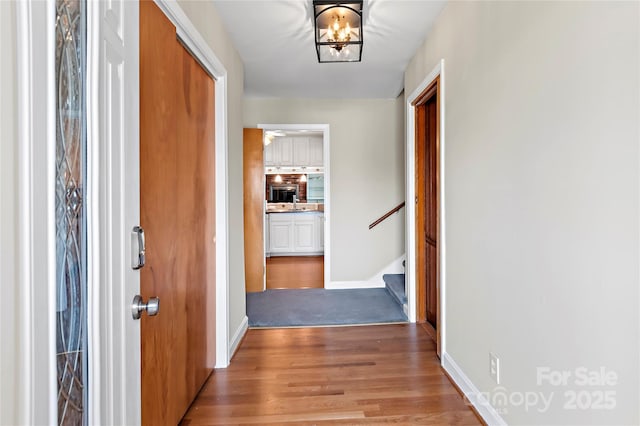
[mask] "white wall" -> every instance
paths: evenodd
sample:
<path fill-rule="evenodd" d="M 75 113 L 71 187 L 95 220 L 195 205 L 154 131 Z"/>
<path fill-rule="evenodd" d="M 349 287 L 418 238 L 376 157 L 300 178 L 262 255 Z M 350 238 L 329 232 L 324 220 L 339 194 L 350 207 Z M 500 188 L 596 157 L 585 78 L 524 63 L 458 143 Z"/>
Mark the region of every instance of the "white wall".
<path fill-rule="evenodd" d="M 244 98 L 244 127 L 255 127 L 259 124 L 330 124 L 331 220 L 331 281 L 364 281 L 404 253 L 404 209 L 370 231 L 367 225 L 404 200 L 404 150 L 403 146 L 404 122 L 402 107 L 402 95 L 397 99 L 322 99 Z M 237 187 L 241 191 L 241 181 L 237 181 Z"/>
<path fill-rule="evenodd" d="M 228 180 L 229 184 L 228 199 L 229 245 L 229 321 L 230 339 L 240 326 L 246 314 L 245 298 L 244 271 L 243 204 L 242 189 L 242 105 L 244 77 L 243 64 L 232 43 L 213 4 L 205 1 L 186 1 L 180 0 L 179 4 L 226 68 L 228 76 L 227 104 L 228 124 Z M 240 191 L 235 184 L 239 182 Z"/>
<path fill-rule="evenodd" d="M 16 114 L 17 102 L 15 86 L 15 6 L 13 2 L 2 1 L 0 5 L 0 50 L 4 59 L 0 62 L 0 133 L 0 224 L 0 340 L 3 348 L 0 352 L 0 425 L 18 423 L 16 400 L 17 379 L 16 374 L 19 356 L 17 352 L 18 344 L 16 329 L 16 285 L 18 281 L 16 264 L 17 236 L 16 232 L 17 226 L 16 207 L 17 209 L 16 169 L 15 165 L 17 158 L 16 145 L 17 137 Z"/>
<path fill-rule="evenodd" d="M 503 418 L 510 424 L 639 424 L 639 199 L 640 39 L 638 2 L 450 2 L 405 72 L 405 91 L 410 94 L 441 58 L 445 58 L 446 100 L 446 139 L 447 351 L 481 391 L 497 393 L 489 374 L 488 352 L 493 350 L 502 358 L 502 385 L 510 396 L 520 392 L 555 393 L 547 412 L 512 404 L 503 408 Z M 594 391 L 615 391 L 615 410 L 563 410 L 566 390 L 588 392 L 583 398 L 594 398 Z M 578 366 L 596 370 L 602 367 L 617 374 L 617 385 L 601 387 L 580 386 L 575 383 Z M 537 367 L 571 371 L 567 387 L 536 383 Z"/>

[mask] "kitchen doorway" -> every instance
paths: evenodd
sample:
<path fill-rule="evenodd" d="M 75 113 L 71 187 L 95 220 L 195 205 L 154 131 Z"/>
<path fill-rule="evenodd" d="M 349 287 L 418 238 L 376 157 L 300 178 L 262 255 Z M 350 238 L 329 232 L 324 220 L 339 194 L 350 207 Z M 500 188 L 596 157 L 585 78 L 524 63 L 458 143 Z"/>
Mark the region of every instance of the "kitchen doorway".
<path fill-rule="evenodd" d="M 330 204 L 329 183 L 329 125 L 302 125 L 262 124 L 256 129 L 244 129 L 244 177 L 245 265 L 246 293 L 277 289 L 324 288 L 329 279 Z"/>

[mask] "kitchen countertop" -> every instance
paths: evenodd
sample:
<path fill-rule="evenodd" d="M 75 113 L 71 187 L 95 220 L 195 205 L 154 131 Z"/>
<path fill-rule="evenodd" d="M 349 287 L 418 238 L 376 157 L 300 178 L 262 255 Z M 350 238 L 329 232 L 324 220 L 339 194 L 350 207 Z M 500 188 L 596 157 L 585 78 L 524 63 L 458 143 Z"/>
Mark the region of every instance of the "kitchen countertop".
<path fill-rule="evenodd" d="M 324 213 L 324 211 L 317 210 L 313 209 L 314 210 L 298 209 L 295 210 L 291 209 L 272 209 L 274 210 L 269 210 L 265 212 L 268 214 L 278 213 L 276 214 L 285 213 L 297 213 L 295 214 L 304 213 Z"/>
<path fill-rule="evenodd" d="M 324 204 L 318 203 L 296 203 L 295 208 L 293 203 L 267 203 L 265 212 L 268 214 L 271 213 L 314 213 L 312 212 L 323 213 L 324 211 Z"/>

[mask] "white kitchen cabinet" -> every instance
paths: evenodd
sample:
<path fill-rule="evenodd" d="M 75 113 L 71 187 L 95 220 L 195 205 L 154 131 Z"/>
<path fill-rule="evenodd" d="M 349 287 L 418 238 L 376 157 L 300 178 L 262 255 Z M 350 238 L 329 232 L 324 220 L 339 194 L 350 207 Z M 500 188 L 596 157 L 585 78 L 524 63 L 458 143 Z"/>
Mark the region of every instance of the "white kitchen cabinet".
<path fill-rule="evenodd" d="M 324 251 L 324 215 L 322 214 L 320 215 L 316 215 L 315 219 L 316 223 L 315 225 L 316 231 L 316 251 Z"/>
<path fill-rule="evenodd" d="M 303 137 L 297 137 L 293 139 L 293 164 L 296 166 L 309 166 L 309 138 Z"/>
<path fill-rule="evenodd" d="M 323 149 L 322 138 L 318 137 L 276 137 L 269 145 L 265 146 L 264 153 L 264 158 L 265 166 L 280 167 L 292 166 L 297 167 L 323 167 Z"/>
<path fill-rule="evenodd" d="M 270 230 L 269 234 L 270 242 L 270 255 L 273 255 L 292 252 L 294 245 L 294 217 L 287 213 L 279 213 L 277 214 L 270 214 Z"/>
<path fill-rule="evenodd" d="M 290 166 L 294 165 L 293 150 L 293 138 L 287 137 L 277 137 L 270 144 L 265 147 L 264 152 L 264 160 L 265 166 Z"/>
<path fill-rule="evenodd" d="M 265 166 L 274 166 L 276 165 L 275 161 L 274 154 L 275 141 L 273 141 L 264 147 L 264 160 Z"/>
<path fill-rule="evenodd" d="M 308 166 L 314 166 L 319 167 L 323 166 L 323 143 L 322 138 L 309 138 L 308 145 Z"/>
<path fill-rule="evenodd" d="M 286 255 L 293 256 L 300 255 L 323 254 L 323 231 L 324 221 L 322 212 L 306 212 L 304 213 L 269 213 L 269 252 L 270 256 Z"/>
<path fill-rule="evenodd" d="M 278 143 L 279 151 L 279 165 L 284 166 L 294 166 L 293 155 L 293 139 L 288 137 L 284 137 L 276 139 Z"/>
<path fill-rule="evenodd" d="M 315 219 L 316 215 L 308 214 L 296 214 L 294 221 L 294 251 L 297 253 L 313 252 L 317 251 L 317 244 L 316 221 Z"/>

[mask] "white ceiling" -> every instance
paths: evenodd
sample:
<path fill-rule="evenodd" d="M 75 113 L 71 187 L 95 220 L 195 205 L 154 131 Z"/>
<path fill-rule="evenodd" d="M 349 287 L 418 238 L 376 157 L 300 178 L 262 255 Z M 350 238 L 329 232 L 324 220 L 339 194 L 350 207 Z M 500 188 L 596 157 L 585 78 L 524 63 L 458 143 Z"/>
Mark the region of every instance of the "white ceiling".
<path fill-rule="evenodd" d="M 444 6 L 446 0 L 365 0 L 363 10 L 363 46 L 362 63 L 318 63 L 315 49 L 312 0 L 213 0 L 216 7 L 244 63 L 245 73 L 245 96 L 252 97 L 315 98 L 395 98 L 402 92 L 405 67 L 424 40 L 432 25 Z"/>

